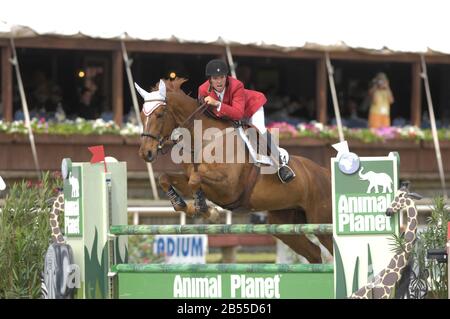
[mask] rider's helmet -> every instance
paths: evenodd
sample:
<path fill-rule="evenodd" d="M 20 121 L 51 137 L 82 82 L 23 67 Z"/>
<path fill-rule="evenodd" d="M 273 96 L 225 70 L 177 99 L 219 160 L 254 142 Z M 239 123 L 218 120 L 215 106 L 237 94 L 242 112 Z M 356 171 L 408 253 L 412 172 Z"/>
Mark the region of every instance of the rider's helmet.
<path fill-rule="evenodd" d="M 214 59 L 214 60 L 209 61 L 207 65 L 206 64 L 205 73 L 206 77 L 225 75 L 227 75 L 229 71 L 227 64 L 222 60 L 218 59 Z"/>

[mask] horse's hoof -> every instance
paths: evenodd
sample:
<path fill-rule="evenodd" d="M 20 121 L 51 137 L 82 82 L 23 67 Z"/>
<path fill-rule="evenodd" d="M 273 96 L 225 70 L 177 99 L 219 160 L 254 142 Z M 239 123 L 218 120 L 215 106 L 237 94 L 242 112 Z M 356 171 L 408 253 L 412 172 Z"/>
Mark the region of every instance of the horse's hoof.
<path fill-rule="evenodd" d="M 214 207 L 210 207 L 209 206 L 208 211 L 205 215 L 205 218 L 209 221 L 215 223 L 217 223 L 219 220 L 220 214 L 219 216 L 219 211 Z"/>
<path fill-rule="evenodd" d="M 185 209 L 186 215 L 187 217 L 192 218 L 196 217 L 196 211 L 195 207 L 193 203 L 188 203 L 187 206 L 186 211 Z"/>

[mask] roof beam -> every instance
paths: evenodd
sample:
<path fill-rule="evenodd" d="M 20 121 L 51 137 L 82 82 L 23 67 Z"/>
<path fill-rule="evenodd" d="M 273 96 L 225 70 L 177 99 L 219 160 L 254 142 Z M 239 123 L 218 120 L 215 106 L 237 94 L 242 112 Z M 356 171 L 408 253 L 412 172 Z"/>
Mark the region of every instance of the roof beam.
<path fill-rule="evenodd" d="M 53 36 L 37 36 L 39 37 L 19 38 L 15 38 L 16 48 L 60 49 L 85 50 L 104 50 L 111 51 L 120 50 L 120 41 L 116 39 L 112 40 L 104 39 L 59 37 Z M 173 41 L 143 41 L 131 40 L 126 42 L 128 51 L 133 52 L 163 53 L 204 54 L 218 55 L 223 54 L 225 49 L 223 45 L 218 44 L 196 43 L 181 43 Z M 384 53 L 379 51 L 358 49 L 347 49 L 343 50 L 330 48 L 329 50 L 331 59 L 340 60 L 349 60 L 373 62 L 396 62 L 411 63 L 420 61 L 420 57 L 419 53 L 388 52 Z M 324 51 L 301 48 L 291 50 L 280 48 L 261 47 L 253 45 L 231 45 L 233 55 L 238 56 L 273 57 L 274 58 L 295 58 L 318 59 L 322 57 Z M 427 63 L 437 63 L 450 64 L 450 55 L 434 53 L 426 55 Z M 0 46 L 4 47 L 9 45 L 9 38 L 0 38 Z"/>

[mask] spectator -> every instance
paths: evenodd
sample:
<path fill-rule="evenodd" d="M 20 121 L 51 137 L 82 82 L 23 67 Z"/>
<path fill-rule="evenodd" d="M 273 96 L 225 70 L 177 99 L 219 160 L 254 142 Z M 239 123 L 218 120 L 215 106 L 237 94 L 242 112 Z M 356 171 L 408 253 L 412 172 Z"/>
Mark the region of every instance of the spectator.
<path fill-rule="evenodd" d="M 86 119 L 97 119 L 100 115 L 96 107 L 97 106 L 93 104 L 93 99 L 94 93 L 88 88 L 84 87 L 81 92 L 80 101 L 79 99 L 78 116 L 79 116 Z"/>
<path fill-rule="evenodd" d="M 369 91 L 369 95 L 371 99 L 371 104 L 369 114 L 369 128 L 377 128 L 388 127 L 391 125 L 390 120 L 390 105 L 394 102 L 394 98 L 391 90 L 389 85 L 389 81 L 387 77 L 384 73 L 378 73 L 372 81 L 372 85 Z"/>

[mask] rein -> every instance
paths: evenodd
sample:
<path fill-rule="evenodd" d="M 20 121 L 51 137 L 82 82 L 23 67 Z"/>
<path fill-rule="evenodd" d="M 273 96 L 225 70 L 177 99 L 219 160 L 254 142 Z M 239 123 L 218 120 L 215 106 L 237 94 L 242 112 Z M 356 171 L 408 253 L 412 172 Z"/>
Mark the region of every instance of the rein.
<path fill-rule="evenodd" d="M 179 127 L 183 127 L 188 123 L 190 124 L 186 126 L 186 128 L 190 126 L 193 123 L 190 123 L 191 119 L 192 121 L 194 117 L 197 113 L 200 114 L 204 113 L 207 108 L 207 103 L 204 103 L 198 107 L 194 112 L 190 114 L 188 118 L 179 125 Z"/>
<path fill-rule="evenodd" d="M 176 144 L 176 141 L 170 140 L 170 136 L 165 137 L 161 136 L 161 132 L 156 136 L 150 133 L 143 132 L 140 137 L 148 137 L 158 141 L 158 150 L 163 154 L 167 153 L 162 151 L 166 143 L 172 146 Z M 192 125 L 194 117 L 198 114 L 203 114 L 207 108 L 207 103 L 203 103 L 193 112 L 189 115 L 187 119 L 182 122 L 177 128 L 183 127 L 188 128 Z M 162 102 L 166 106 L 166 99 L 149 99 L 144 102 Z M 164 115 L 167 110 L 168 109 L 164 109 Z M 147 118 L 150 115 L 146 115 Z M 161 130 L 162 132 L 162 127 Z"/>

